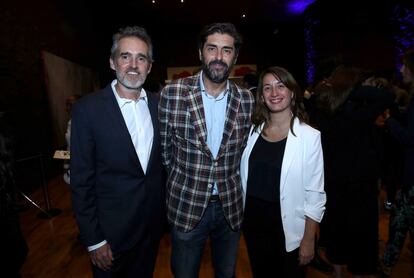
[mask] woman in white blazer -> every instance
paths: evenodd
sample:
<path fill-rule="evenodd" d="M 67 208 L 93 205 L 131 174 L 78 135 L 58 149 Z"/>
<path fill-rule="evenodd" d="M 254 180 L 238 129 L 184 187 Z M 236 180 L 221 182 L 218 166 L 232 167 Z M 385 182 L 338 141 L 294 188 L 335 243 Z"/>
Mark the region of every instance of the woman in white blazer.
<path fill-rule="evenodd" d="M 274 67 L 264 70 L 260 77 L 256 98 L 256 105 L 252 117 L 252 126 L 246 147 L 241 160 L 241 177 L 245 200 L 245 209 L 243 229 L 252 270 L 254 277 L 305 277 L 304 265 L 310 262 L 314 255 L 314 246 L 316 229 L 322 218 L 325 208 L 326 196 L 324 190 L 324 170 L 322 149 L 320 139 L 320 133 L 304 123 L 305 115 L 301 107 L 302 94 L 296 81 L 288 71 L 279 67 Z"/>

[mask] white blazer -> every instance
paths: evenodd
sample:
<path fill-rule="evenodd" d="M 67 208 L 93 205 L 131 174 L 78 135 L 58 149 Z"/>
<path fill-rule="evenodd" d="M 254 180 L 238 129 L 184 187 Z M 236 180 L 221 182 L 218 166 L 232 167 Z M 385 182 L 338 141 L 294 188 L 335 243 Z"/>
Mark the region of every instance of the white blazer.
<path fill-rule="evenodd" d="M 325 210 L 326 196 L 324 189 L 324 172 L 323 155 L 320 137 L 320 132 L 301 122 L 295 117 L 293 128 L 295 135 L 289 130 L 282 164 L 280 186 L 280 200 L 282 221 L 286 244 L 286 251 L 289 252 L 299 247 L 304 234 L 305 224 L 305 216 L 309 217 L 317 222 L 321 221 Z M 249 164 L 249 157 L 253 148 L 262 130 L 263 126 L 262 124 L 255 133 L 251 127 L 247 144 L 242 156 L 240 169 L 241 173 L 241 179 L 245 203 Z"/>

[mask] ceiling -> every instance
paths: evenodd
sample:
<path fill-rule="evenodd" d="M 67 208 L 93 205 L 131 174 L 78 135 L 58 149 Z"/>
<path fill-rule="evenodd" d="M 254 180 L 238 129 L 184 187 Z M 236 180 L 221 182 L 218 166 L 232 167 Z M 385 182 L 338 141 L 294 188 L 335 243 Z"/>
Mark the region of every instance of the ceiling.
<path fill-rule="evenodd" d="M 121 26 L 129 24 L 150 24 L 167 27 L 172 26 L 203 25 L 213 22 L 232 22 L 238 25 L 242 24 L 275 23 L 291 22 L 299 19 L 305 8 L 316 0 L 209 0 L 205 1 L 201 0 L 119 0 L 115 2 L 102 1 L 98 2 L 94 1 L 76 0 L 69 1 L 59 0 L 59 5 L 67 16 L 75 23 L 93 25 L 95 29 L 106 28 L 113 26 Z"/>
<path fill-rule="evenodd" d="M 385 3 L 401 0 L 335 0 L 182 0 L 154 0 L 124 0 L 95 2 L 97 0 L 55 0 L 66 19 L 82 35 L 85 42 L 93 41 L 93 56 L 100 68 L 107 68 L 107 58 L 111 43 L 111 36 L 121 27 L 137 25 L 145 27 L 153 39 L 157 64 L 161 67 L 193 65 L 199 63 L 196 47 L 196 39 L 199 32 L 205 24 L 216 22 L 230 22 L 234 23 L 245 39 L 239 62 L 262 64 L 273 63 L 284 64 L 303 64 L 304 41 L 303 28 L 303 15 L 306 8 L 312 5 L 312 10 L 318 13 L 326 28 L 332 28 L 332 32 L 344 31 L 347 27 L 352 34 L 357 30 L 366 28 L 375 31 L 382 32 L 383 28 L 379 20 L 386 21 L 389 17 L 382 12 L 387 9 Z"/>
<path fill-rule="evenodd" d="M 229 21 L 237 23 L 242 23 L 286 21 L 294 20 L 303 10 L 306 5 L 315 0 L 239 0 L 235 1 L 223 0 L 210 0 L 206 1 L 198 0 L 155 0 L 155 4 L 150 0 L 140 1 L 140 2 L 129 0 L 129 4 L 138 11 L 141 8 L 145 9 L 151 18 L 156 18 L 165 22 L 195 23 L 205 24 L 216 21 Z"/>
<path fill-rule="evenodd" d="M 314 6 L 322 7 L 323 13 L 343 21 L 339 14 L 353 14 L 359 12 L 358 20 L 371 20 L 370 14 L 374 15 L 385 2 L 392 2 L 397 0 L 382 0 L 381 4 L 374 0 L 122 0 L 112 1 L 80 0 L 57 0 L 60 9 L 69 21 L 78 29 L 101 38 L 107 38 L 121 27 L 135 25 L 140 25 L 146 28 L 151 33 L 159 33 L 163 32 L 192 34 L 194 29 L 198 31 L 206 24 L 214 22 L 233 22 L 236 26 L 249 28 L 259 33 L 264 29 L 270 29 L 272 33 L 280 28 L 289 27 L 296 24 L 301 24 L 303 13 L 308 6 L 314 3 Z"/>

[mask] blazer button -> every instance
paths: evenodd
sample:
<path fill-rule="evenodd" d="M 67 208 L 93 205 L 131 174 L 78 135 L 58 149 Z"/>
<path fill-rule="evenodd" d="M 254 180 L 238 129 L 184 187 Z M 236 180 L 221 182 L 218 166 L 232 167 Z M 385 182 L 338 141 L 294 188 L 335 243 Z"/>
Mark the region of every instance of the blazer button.
<path fill-rule="evenodd" d="M 212 184 L 208 184 L 207 186 L 208 188 L 212 188 Z"/>
<path fill-rule="evenodd" d="M 217 167 L 218 166 L 218 162 L 216 162 L 218 161 L 214 162 L 214 166 Z"/>

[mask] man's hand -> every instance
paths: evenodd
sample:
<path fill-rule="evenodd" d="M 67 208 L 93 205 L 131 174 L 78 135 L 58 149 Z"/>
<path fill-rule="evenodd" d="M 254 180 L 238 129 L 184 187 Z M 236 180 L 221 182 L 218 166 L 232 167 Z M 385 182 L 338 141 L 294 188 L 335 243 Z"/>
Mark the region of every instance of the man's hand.
<path fill-rule="evenodd" d="M 108 243 L 94 250 L 89 252 L 90 257 L 93 264 L 94 265 L 105 271 L 109 270 L 112 266 L 113 257 L 111 249 Z"/>

